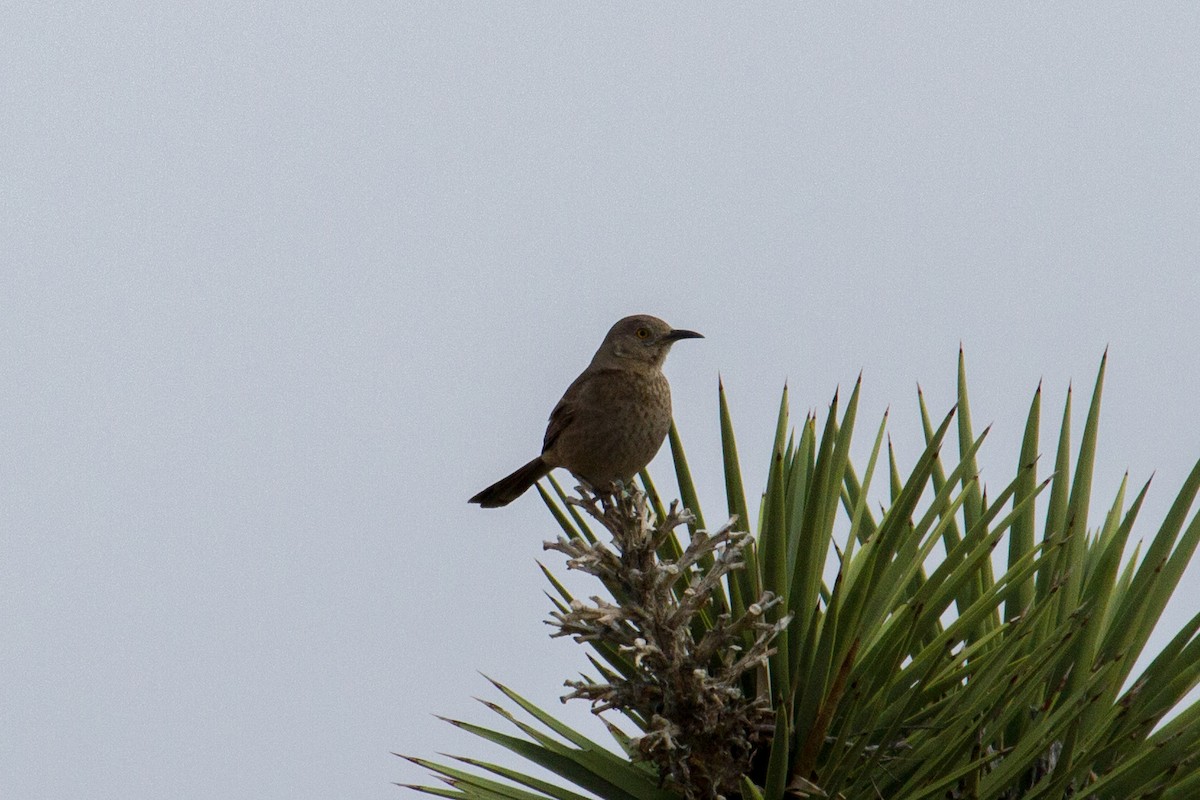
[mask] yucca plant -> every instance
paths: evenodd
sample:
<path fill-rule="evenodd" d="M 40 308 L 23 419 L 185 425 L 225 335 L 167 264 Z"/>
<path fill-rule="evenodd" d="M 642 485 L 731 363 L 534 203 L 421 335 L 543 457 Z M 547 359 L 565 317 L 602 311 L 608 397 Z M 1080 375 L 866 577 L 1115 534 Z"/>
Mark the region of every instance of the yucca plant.
<path fill-rule="evenodd" d="M 1040 386 L 1029 409 L 1015 478 L 990 498 L 979 480 L 976 456 L 986 436 L 972 428 L 961 352 L 957 406 L 935 424 L 920 401 L 926 448 L 905 477 L 889 442 L 884 463 L 885 413 L 862 471 L 849 459 L 861 384 L 856 384 L 843 410 L 836 394 L 822 426 L 811 414 L 792 432 L 785 389 L 754 537 L 743 486 L 728 404 L 719 390 L 728 525 L 708 531 L 677 431 L 669 439 L 684 509 L 664 507 L 648 474 L 631 494 L 569 497 L 553 479 L 541 492 L 563 535 L 547 547 L 567 553 L 569 565 L 600 577 L 612 600 L 575 599 L 547 568 L 556 632 L 585 642 L 595 675 L 567 685 L 602 713 L 614 740 L 605 748 L 500 684 L 495 686 L 519 712 L 488 704 L 516 729 L 516 735 L 460 721 L 453 722 L 562 777 L 558 785 L 503 766 L 462 757 L 460 766 L 412 758 L 441 778 L 445 785 L 411 787 L 444 797 L 486 800 L 577 800 L 581 791 L 610 800 L 660 800 L 740 795 L 746 800 L 792 797 L 884 798 L 1171 798 L 1200 798 L 1200 703 L 1177 708 L 1200 678 L 1200 614 L 1191 619 L 1135 679 L 1131 671 L 1200 540 L 1200 515 L 1188 515 L 1200 489 L 1200 462 L 1191 472 L 1148 546 L 1126 547 L 1149 484 L 1129 502 L 1124 480 L 1103 517 L 1089 515 L 1104 362 L 1100 366 L 1077 453 L 1071 451 L 1071 400 L 1069 391 L 1052 466 L 1039 460 Z M 887 491 L 870 492 L 883 463 Z M 945 453 L 952 429 L 958 441 L 954 458 Z M 611 534 L 611 545 L 595 535 L 596 521 Z M 1035 500 L 1047 494 L 1040 522 Z"/>

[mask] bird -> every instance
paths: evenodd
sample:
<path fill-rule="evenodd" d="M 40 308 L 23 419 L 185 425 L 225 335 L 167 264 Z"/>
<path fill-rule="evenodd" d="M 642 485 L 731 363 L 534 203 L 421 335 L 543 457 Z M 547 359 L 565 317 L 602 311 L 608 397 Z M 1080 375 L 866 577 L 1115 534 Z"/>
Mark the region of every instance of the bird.
<path fill-rule="evenodd" d="M 626 484 L 653 459 L 664 441 L 672 420 L 670 388 L 661 368 L 672 345 L 679 340 L 705 337 L 691 330 L 675 329 L 662 320 L 649 314 L 624 317 L 612 326 L 587 367 L 570 385 L 550 414 L 541 453 L 522 467 L 471 497 L 469 501 L 487 509 L 508 505 L 556 467 L 566 469 L 593 489 L 604 489 L 616 483 Z"/>

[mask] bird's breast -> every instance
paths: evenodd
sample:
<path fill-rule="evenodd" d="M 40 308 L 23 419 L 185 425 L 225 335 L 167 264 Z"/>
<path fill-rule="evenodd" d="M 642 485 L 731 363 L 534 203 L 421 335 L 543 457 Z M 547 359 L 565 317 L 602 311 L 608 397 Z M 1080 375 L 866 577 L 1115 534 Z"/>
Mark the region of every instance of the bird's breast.
<path fill-rule="evenodd" d="M 565 428 L 546 457 L 597 487 L 602 487 L 616 480 L 627 482 L 651 461 L 661 446 L 671 424 L 671 404 L 669 384 L 660 370 L 626 370 L 601 370 L 578 388 L 570 424 Z"/>

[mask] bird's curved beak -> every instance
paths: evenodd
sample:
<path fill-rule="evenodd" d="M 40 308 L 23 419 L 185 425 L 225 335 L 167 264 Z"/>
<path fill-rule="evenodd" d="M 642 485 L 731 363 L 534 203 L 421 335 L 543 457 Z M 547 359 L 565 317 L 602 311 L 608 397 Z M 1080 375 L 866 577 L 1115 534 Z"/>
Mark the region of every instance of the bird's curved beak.
<path fill-rule="evenodd" d="M 672 329 L 664 338 L 665 341 L 672 342 L 683 339 L 696 338 L 705 338 L 702 334 L 690 330 L 676 329 Z"/>

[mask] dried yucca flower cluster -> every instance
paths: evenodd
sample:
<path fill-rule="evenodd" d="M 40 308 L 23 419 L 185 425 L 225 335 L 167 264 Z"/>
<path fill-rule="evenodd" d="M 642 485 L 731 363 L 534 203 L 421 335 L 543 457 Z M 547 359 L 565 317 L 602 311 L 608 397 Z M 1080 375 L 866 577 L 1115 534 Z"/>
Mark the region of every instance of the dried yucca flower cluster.
<path fill-rule="evenodd" d="M 790 619 L 767 622 L 765 612 L 780 601 L 766 592 L 738 618 L 714 606 L 713 594 L 727 574 L 743 567 L 742 552 L 751 541 L 750 533 L 733 531 L 734 519 L 712 533 L 696 530 L 684 550 L 674 558 L 658 554 L 676 528 L 695 519 L 675 502 L 662 520 L 656 518 L 644 493 L 594 493 L 580 488 L 580 497 L 567 499 L 601 523 L 612 534 L 612 544 L 562 537 L 544 547 L 566 554 L 569 566 L 599 577 L 612 595 L 612 602 L 593 595 L 589 603 L 574 599 L 565 610 L 551 613 L 556 636 L 570 636 L 593 645 L 597 651 L 624 655 L 613 669 L 599 664 L 604 682 L 568 681 L 572 692 L 565 697 L 588 699 L 597 714 L 615 708 L 639 724 L 645 732 L 630 743 L 631 754 L 656 764 L 664 782 L 691 798 L 713 798 L 737 793 L 740 776 L 748 770 L 756 746 L 769 740 L 775 724 L 768 697 L 747 697 L 741 687 L 754 684 L 747 674 L 765 668 L 772 642 Z"/>

